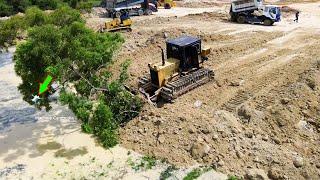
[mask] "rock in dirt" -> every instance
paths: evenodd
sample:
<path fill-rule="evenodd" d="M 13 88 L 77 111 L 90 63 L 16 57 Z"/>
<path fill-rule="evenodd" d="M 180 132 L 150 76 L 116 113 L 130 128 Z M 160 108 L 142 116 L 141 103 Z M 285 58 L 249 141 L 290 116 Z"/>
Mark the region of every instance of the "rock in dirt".
<path fill-rule="evenodd" d="M 236 152 L 236 156 L 240 159 L 243 157 L 243 153 L 241 151 L 237 150 Z"/>
<path fill-rule="evenodd" d="M 216 134 L 215 133 L 212 137 L 213 140 L 216 141 L 218 140 L 219 136 Z"/>
<path fill-rule="evenodd" d="M 311 126 L 312 125 L 308 124 L 308 122 L 301 120 L 296 124 L 296 128 L 298 128 L 298 129 L 312 132 L 313 131 Z"/>
<path fill-rule="evenodd" d="M 227 111 L 223 110 L 219 110 L 221 111 L 216 111 L 214 114 L 214 118 L 222 122 L 228 123 L 227 124 L 231 127 L 238 127 L 240 125 L 237 118 L 231 113 Z"/>
<path fill-rule="evenodd" d="M 210 128 L 209 130 L 209 127 L 204 127 L 206 128 L 202 128 L 201 131 L 202 133 L 206 134 L 210 134 L 212 132 Z"/>
<path fill-rule="evenodd" d="M 186 119 L 185 117 L 179 117 L 179 120 L 183 122 L 187 120 Z"/>
<path fill-rule="evenodd" d="M 268 141 L 269 137 L 268 135 L 263 135 L 262 138 L 263 141 Z"/>
<path fill-rule="evenodd" d="M 241 80 L 237 80 L 230 82 L 230 86 L 234 86 L 235 87 L 243 85 L 245 81 L 240 79 Z"/>
<path fill-rule="evenodd" d="M 290 99 L 288 98 L 284 98 L 280 100 L 281 104 L 285 105 L 289 103 L 290 101 Z"/>
<path fill-rule="evenodd" d="M 219 160 L 217 164 L 219 167 L 225 166 L 223 165 L 225 164 L 223 160 Z"/>
<path fill-rule="evenodd" d="M 163 38 L 168 38 L 168 33 L 164 32 L 163 34 Z"/>
<path fill-rule="evenodd" d="M 250 120 L 252 115 L 252 109 L 246 104 L 241 105 L 237 110 L 238 114 L 238 115 L 244 118 L 245 119 Z"/>
<path fill-rule="evenodd" d="M 247 121 L 244 122 L 250 122 L 252 120 L 260 120 L 264 118 L 264 113 L 260 111 L 258 111 L 251 107 L 247 104 L 242 104 L 237 110 L 238 115 Z"/>
<path fill-rule="evenodd" d="M 260 169 L 250 169 L 246 172 L 245 177 L 245 179 L 254 180 L 268 180 L 268 177 L 264 170 Z"/>
<path fill-rule="evenodd" d="M 192 134 L 196 132 L 198 130 L 193 126 L 191 126 L 188 131 L 191 135 Z"/>
<path fill-rule="evenodd" d="M 203 157 L 208 154 L 208 153 L 210 150 L 210 148 L 208 144 L 204 142 L 200 142 L 199 140 L 193 144 L 191 150 L 191 154 L 194 159 L 199 159 Z"/>
<path fill-rule="evenodd" d="M 197 100 L 194 104 L 194 105 L 196 108 L 200 108 L 202 104 L 202 101 Z"/>
<path fill-rule="evenodd" d="M 284 178 L 284 176 L 283 171 L 282 173 L 279 169 L 273 168 L 269 170 L 268 173 L 268 177 L 273 180 L 285 179 Z"/>
<path fill-rule="evenodd" d="M 162 135 L 160 135 L 158 139 L 161 144 L 165 142 L 165 137 Z"/>
<path fill-rule="evenodd" d="M 281 140 L 279 138 L 275 137 L 274 136 L 273 141 L 277 144 L 281 144 Z"/>
<path fill-rule="evenodd" d="M 304 166 L 304 159 L 302 157 L 296 156 L 298 157 L 294 157 L 293 162 L 293 163 L 296 168 L 300 168 L 300 167 Z"/>

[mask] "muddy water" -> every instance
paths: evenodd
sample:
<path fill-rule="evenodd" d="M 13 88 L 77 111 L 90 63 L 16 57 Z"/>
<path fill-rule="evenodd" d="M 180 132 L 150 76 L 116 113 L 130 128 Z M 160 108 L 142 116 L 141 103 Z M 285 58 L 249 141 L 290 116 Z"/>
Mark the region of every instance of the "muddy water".
<path fill-rule="evenodd" d="M 21 101 L 21 96 L 18 91 L 15 84 L 11 81 L 9 75 L 1 72 L 0 89 L 0 131 L 7 129 L 14 123 L 20 123 L 35 122 L 36 120 L 34 116 L 36 110 Z M 12 63 L 12 57 L 13 57 L 12 53 L 8 52 L 9 53 L 4 53 L 0 54 L 0 69 L 3 70 L 8 68 Z"/>
<path fill-rule="evenodd" d="M 4 170 L 11 169 L 17 165 L 27 167 L 28 158 L 41 157 L 46 151 L 63 149 L 61 144 L 57 143 L 55 138 L 66 133 L 80 131 L 79 124 L 71 111 L 57 103 L 52 104 L 52 109 L 49 113 L 44 110 L 38 110 L 24 101 L 17 87 L 21 83 L 21 79 L 15 74 L 14 70 L 13 55 L 14 49 L 10 49 L 9 52 L 4 53 L 0 53 L 0 148 L 0 173 Z M 87 151 L 80 153 L 80 155 L 87 153 Z M 19 168 L 23 170 L 25 168 Z"/>
<path fill-rule="evenodd" d="M 11 52 L 1 53 L 0 56 L 0 133 L 3 131 L 10 130 L 10 128 L 16 124 L 36 123 L 38 121 L 42 119 L 47 120 L 51 118 L 66 118 L 70 117 L 71 120 L 75 120 L 69 110 L 63 107 L 59 107 L 58 105 L 54 104 L 53 112 L 54 116 L 50 116 L 44 111 L 39 111 L 32 106 L 27 103 L 23 101 L 22 96 L 19 92 L 17 88 L 18 84 L 22 82 L 16 75 L 14 71 L 13 57 L 13 53 L 14 49 L 12 49 Z"/>

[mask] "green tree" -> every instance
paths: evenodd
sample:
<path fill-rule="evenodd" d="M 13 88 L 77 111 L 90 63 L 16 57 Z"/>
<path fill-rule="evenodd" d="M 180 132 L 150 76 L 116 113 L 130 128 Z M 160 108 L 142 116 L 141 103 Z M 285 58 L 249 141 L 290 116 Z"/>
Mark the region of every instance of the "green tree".
<path fill-rule="evenodd" d="M 0 0 L 0 17 L 8 16 L 12 15 L 13 11 L 13 7 L 9 5 L 8 4 L 5 0 Z"/>
<path fill-rule="evenodd" d="M 24 17 L 20 16 L 17 15 L 12 17 L 8 20 L 2 21 L 0 21 L 0 48 L 2 48 L 6 47 L 15 43 L 14 41 L 18 35 L 25 27 Z"/>
<path fill-rule="evenodd" d="M 11 6 L 12 6 L 14 14 L 15 13 L 22 12 L 26 12 L 25 11 L 27 8 L 28 7 L 32 5 L 33 4 L 29 1 L 31 0 L 6 0 L 7 4 Z"/>
<path fill-rule="evenodd" d="M 28 33 L 28 41 L 19 45 L 17 48 L 14 58 L 15 62 L 15 69 L 16 73 L 20 76 L 23 82 L 18 88 L 23 95 L 23 99 L 28 103 L 33 104 L 31 100 L 32 95 L 36 95 L 39 87 L 39 82 L 43 82 L 46 75 L 46 68 L 52 65 L 56 65 L 60 60 L 60 53 L 63 47 L 63 37 L 62 33 L 58 28 L 53 25 L 48 24 L 40 27 L 35 27 L 31 29 Z M 43 99 L 39 105 L 39 107 L 44 106 L 49 110 L 50 108 L 47 97 L 49 93 L 46 93 Z"/>
<path fill-rule="evenodd" d="M 127 61 L 121 65 L 122 69 L 119 78 L 111 78 L 112 74 L 107 70 L 113 67 L 113 55 L 125 40 L 118 33 L 96 33 L 86 27 L 81 17 L 79 12 L 68 7 L 62 7 L 52 13 L 47 14 L 36 8 L 31 8 L 26 11 L 26 15 L 20 20 L 22 29 L 29 28 L 26 41 L 18 45 L 14 58 L 15 62 L 15 71 L 21 77 L 22 81 L 18 88 L 23 95 L 23 99 L 27 102 L 34 105 L 39 108 L 45 108 L 50 111 L 50 103 L 49 98 L 55 90 L 51 89 L 43 94 L 41 94 L 41 99 L 38 104 L 31 101 L 32 97 L 38 93 L 39 85 L 48 74 L 54 77 L 54 81 L 59 84 L 60 90 L 60 101 L 68 106 L 83 123 L 82 128 L 85 132 L 92 133 L 96 135 L 103 146 L 108 147 L 116 145 L 118 141 L 118 135 L 117 128 L 122 124 L 127 122 L 138 114 L 142 106 L 141 101 L 125 89 L 123 85 L 128 78 L 127 70 L 131 62 Z M 70 93 L 68 89 L 71 84 L 75 89 L 76 93 Z M 10 18 L 8 22 L 12 23 Z"/>

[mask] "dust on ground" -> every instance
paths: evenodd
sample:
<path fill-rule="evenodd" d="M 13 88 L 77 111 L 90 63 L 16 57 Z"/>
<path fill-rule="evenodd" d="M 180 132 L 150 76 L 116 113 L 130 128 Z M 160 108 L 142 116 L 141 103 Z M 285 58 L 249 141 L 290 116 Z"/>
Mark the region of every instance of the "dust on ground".
<path fill-rule="evenodd" d="M 125 45 L 117 56 L 118 65 L 126 59 L 132 59 L 130 70 L 131 78 L 129 84 L 133 87 L 137 87 L 137 78 L 144 75 L 148 74 L 148 63 L 161 61 L 161 54 L 158 46 L 165 47 L 165 40 L 182 35 L 191 35 L 201 37 L 205 46 L 211 47 L 212 51 L 208 61 L 203 66 L 215 70 L 215 81 L 202 86 L 180 97 L 172 104 L 165 104 L 160 109 L 146 104 L 144 109 L 140 116 L 134 119 L 121 129 L 120 134 L 123 146 L 136 151 L 165 159 L 171 163 L 180 166 L 187 166 L 197 163 L 207 164 L 226 174 L 232 174 L 244 178 L 261 176 L 273 179 L 318 179 L 320 175 L 320 128 L 320 111 L 319 107 L 320 99 L 320 71 L 319 66 L 320 54 L 319 50 L 320 46 L 320 3 L 283 3 L 289 8 L 281 22 L 269 27 L 258 25 L 232 23 L 228 21 L 228 7 L 224 5 L 198 8 L 198 4 L 188 5 L 189 9 L 198 9 L 185 14 L 180 14 L 180 8 L 170 10 L 170 13 L 161 11 L 152 16 L 133 18 L 135 24 L 131 33 L 123 33 L 126 39 Z M 300 23 L 294 23 L 296 9 L 300 11 Z"/>

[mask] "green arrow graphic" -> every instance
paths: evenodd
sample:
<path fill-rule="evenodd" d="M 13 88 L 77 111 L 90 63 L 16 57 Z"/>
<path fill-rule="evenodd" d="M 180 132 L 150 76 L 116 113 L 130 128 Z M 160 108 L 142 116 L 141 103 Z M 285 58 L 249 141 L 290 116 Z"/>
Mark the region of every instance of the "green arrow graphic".
<path fill-rule="evenodd" d="M 43 83 L 40 83 L 39 91 L 39 95 L 40 95 L 48 90 L 48 86 L 52 80 L 52 78 L 49 74 L 44 81 Z"/>

